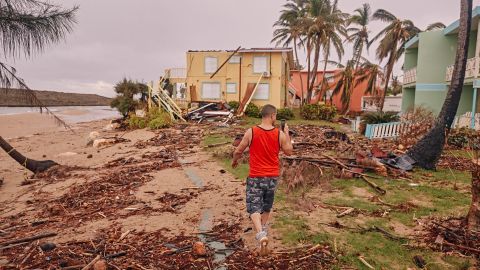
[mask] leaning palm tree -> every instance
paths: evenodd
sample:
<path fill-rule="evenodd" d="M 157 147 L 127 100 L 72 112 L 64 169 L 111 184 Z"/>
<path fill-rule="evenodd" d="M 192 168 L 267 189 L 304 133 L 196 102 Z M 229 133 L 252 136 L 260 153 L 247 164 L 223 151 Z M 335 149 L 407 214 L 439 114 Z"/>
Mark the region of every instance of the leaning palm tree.
<path fill-rule="evenodd" d="M 285 5 L 278 20 L 274 24 L 275 29 L 273 34 L 274 36 L 271 42 L 276 42 L 277 47 L 280 43 L 283 47 L 289 47 L 293 43 L 294 52 L 295 58 L 295 69 L 301 71 L 301 67 L 298 56 L 297 48 L 301 47 L 302 43 L 302 37 L 304 28 L 301 22 L 305 14 L 305 0 L 293 0 Z M 302 91 L 301 94 L 301 105 L 303 105 L 304 96 L 303 95 L 303 79 L 300 71 L 300 82 Z"/>
<path fill-rule="evenodd" d="M 41 52 L 48 46 L 57 43 L 65 38 L 66 34 L 70 32 L 75 22 L 75 14 L 78 8 L 64 9 L 58 6 L 45 2 L 34 0 L 0 0 L 0 43 L 6 60 L 13 60 L 19 57 L 24 56 L 28 57 Z M 41 112 L 45 112 L 53 117 L 57 123 L 67 127 L 69 126 L 54 114 L 36 97 L 35 92 L 30 89 L 23 80 L 16 75 L 16 70 L 12 67 L 3 62 L 0 62 L 0 85 L 3 89 L 2 94 L 9 94 L 8 88 L 14 87 L 26 90 L 25 93 L 25 98 L 32 107 L 38 107 Z M 57 164 L 52 160 L 43 161 L 30 160 L 17 151 L 0 136 L 0 147 L 5 151 L 14 159 L 23 166 L 34 173 L 43 171 Z"/>
<path fill-rule="evenodd" d="M 370 41 L 369 46 L 375 41 L 380 40 L 380 42 L 376 50 L 377 58 L 381 61 L 388 59 L 385 68 L 385 85 L 384 89 L 388 89 L 388 85 L 392 74 L 395 63 L 398 61 L 404 52 L 404 47 L 407 41 L 419 33 L 420 29 L 416 27 L 412 21 L 398 18 L 391 13 L 383 9 L 378 9 L 373 15 L 373 19 L 388 23 L 388 25 L 382 30 Z M 383 91 L 378 109 L 382 112 L 385 98 L 385 91 Z"/>
<path fill-rule="evenodd" d="M 469 41 L 471 33 L 472 15 L 472 0 L 461 0 L 461 8 L 459 29 L 458 36 L 458 43 L 453 74 L 451 84 L 446 95 L 445 101 L 432 129 L 406 153 L 416 161 L 418 165 L 426 169 L 434 169 L 440 157 L 443 150 L 445 139 L 449 132 L 458 108 L 464 83 L 466 65 L 469 47 Z"/>
<path fill-rule="evenodd" d="M 360 64 L 360 60 L 362 56 L 364 49 L 368 46 L 369 40 L 369 33 L 368 26 L 370 21 L 371 15 L 371 9 L 369 3 L 364 3 L 361 8 L 354 10 L 355 14 L 351 16 L 348 20 L 349 28 L 346 29 L 349 34 L 347 41 L 353 43 L 353 51 L 354 49 L 353 58 L 356 63 L 355 65 L 357 69 Z"/>

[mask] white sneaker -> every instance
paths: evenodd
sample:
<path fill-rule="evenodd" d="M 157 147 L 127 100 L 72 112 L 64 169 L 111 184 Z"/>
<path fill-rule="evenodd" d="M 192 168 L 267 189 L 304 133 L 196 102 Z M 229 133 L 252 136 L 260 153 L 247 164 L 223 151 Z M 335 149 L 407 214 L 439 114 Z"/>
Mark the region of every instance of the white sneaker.
<path fill-rule="evenodd" d="M 260 245 L 260 255 L 263 256 L 269 255 L 268 254 L 268 239 L 267 234 L 266 232 L 262 230 L 262 231 L 256 234 L 256 240 L 259 241 Z"/>

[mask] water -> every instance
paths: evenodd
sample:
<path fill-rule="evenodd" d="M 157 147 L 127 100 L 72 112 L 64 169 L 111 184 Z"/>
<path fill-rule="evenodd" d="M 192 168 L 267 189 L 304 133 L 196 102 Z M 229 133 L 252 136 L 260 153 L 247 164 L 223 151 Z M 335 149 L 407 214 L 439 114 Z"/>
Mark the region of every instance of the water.
<path fill-rule="evenodd" d="M 86 122 L 105 119 L 117 118 L 121 117 L 117 110 L 113 109 L 108 106 L 62 106 L 60 107 L 49 107 L 49 109 L 62 119 L 69 123 L 73 123 Z M 23 107 L 0 107 L 0 116 L 5 115 L 11 115 L 29 113 L 39 113 L 39 108 Z"/>

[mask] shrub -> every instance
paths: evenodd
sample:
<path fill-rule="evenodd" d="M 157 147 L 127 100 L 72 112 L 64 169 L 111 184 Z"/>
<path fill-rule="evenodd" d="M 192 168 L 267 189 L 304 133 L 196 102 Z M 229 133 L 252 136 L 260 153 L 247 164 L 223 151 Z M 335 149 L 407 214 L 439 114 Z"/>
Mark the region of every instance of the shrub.
<path fill-rule="evenodd" d="M 139 117 L 134 114 L 130 114 L 128 119 L 127 121 L 129 128 L 136 129 L 142 129 L 146 127 L 147 125 L 147 119 L 145 118 Z"/>
<path fill-rule="evenodd" d="M 361 119 L 361 122 L 359 130 L 361 134 L 365 134 L 366 125 L 369 124 L 376 124 L 385 123 L 396 122 L 400 120 L 400 119 L 399 115 L 395 112 L 371 112 L 364 114 Z"/>
<path fill-rule="evenodd" d="M 258 106 L 252 103 L 249 103 L 245 111 L 245 115 L 250 116 L 248 117 L 260 118 L 260 110 Z"/>
<path fill-rule="evenodd" d="M 240 104 L 238 101 L 232 101 L 228 102 L 228 104 L 232 110 L 234 110 L 236 112 Z"/>
<path fill-rule="evenodd" d="M 462 128 L 452 130 L 449 135 L 448 139 L 447 140 L 448 145 L 451 146 L 461 149 L 468 148 L 474 150 L 478 150 L 480 146 L 480 133 L 472 129 L 466 127 L 462 127 Z"/>
<path fill-rule="evenodd" d="M 323 120 L 330 121 L 334 119 L 337 113 L 337 110 L 335 106 L 320 104 L 306 104 L 308 105 L 304 105 L 301 111 L 301 115 L 303 119 L 310 120 Z"/>
<path fill-rule="evenodd" d="M 399 139 L 400 144 L 401 144 L 407 148 L 411 147 L 429 131 L 433 125 L 435 118 L 434 113 L 430 110 L 422 106 L 419 106 L 404 113 L 401 117 L 401 121 L 407 124 L 405 127 L 400 130 Z"/>
<path fill-rule="evenodd" d="M 170 114 L 160 109 L 155 109 L 157 110 L 151 110 L 147 115 L 148 121 L 148 125 L 150 129 L 157 129 L 166 128 L 171 126 L 173 122 L 172 121 Z"/>
<path fill-rule="evenodd" d="M 282 109 L 278 109 L 277 112 L 277 119 L 282 120 L 290 120 L 295 118 L 293 111 L 289 108 L 284 108 Z"/>

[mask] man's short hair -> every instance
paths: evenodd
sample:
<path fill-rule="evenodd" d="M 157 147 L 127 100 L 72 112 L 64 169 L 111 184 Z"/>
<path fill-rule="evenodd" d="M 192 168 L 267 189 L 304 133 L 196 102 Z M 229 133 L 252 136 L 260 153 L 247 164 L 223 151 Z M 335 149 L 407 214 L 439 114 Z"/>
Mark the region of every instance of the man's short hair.
<path fill-rule="evenodd" d="M 276 113 L 277 110 L 275 106 L 268 104 L 264 106 L 263 106 L 260 115 L 261 113 L 262 118 L 265 118 L 271 116 L 271 115 Z"/>

